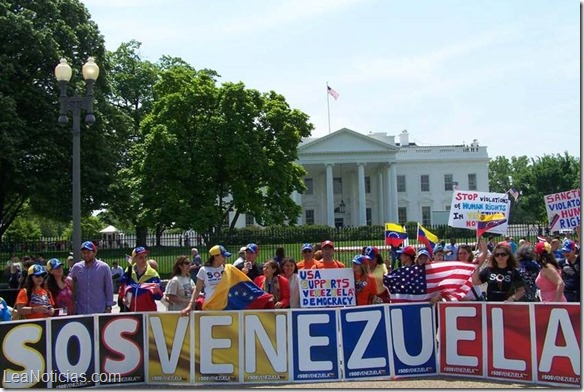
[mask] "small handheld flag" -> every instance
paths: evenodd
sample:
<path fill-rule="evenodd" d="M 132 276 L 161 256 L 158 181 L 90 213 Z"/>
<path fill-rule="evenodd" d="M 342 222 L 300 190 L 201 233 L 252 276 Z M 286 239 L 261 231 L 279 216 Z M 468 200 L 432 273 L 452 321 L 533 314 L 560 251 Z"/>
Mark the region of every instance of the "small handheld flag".
<path fill-rule="evenodd" d="M 431 258 L 433 254 L 433 250 L 435 246 L 439 241 L 438 237 L 426 229 L 418 222 L 417 241 L 423 243 L 426 247 L 429 253 Z"/>
<path fill-rule="evenodd" d="M 385 223 L 385 244 L 390 245 L 394 247 L 399 247 L 408 236 L 406 231 L 403 227 L 398 224 L 392 223 Z"/>

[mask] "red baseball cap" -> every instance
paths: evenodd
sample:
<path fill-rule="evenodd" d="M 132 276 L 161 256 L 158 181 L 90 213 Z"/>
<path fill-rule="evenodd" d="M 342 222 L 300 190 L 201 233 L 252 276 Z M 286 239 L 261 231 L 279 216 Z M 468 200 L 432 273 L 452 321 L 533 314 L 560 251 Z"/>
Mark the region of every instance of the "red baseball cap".
<path fill-rule="evenodd" d="M 408 246 L 399 251 L 398 249 L 397 254 L 405 254 L 414 257 L 416 256 L 416 252 L 415 248 L 411 246 Z"/>
<path fill-rule="evenodd" d="M 321 243 L 321 249 L 322 249 L 327 246 L 329 246 L 334 249 L 334 243 L 332 241 L 328 240 L 327 240 Z"/>

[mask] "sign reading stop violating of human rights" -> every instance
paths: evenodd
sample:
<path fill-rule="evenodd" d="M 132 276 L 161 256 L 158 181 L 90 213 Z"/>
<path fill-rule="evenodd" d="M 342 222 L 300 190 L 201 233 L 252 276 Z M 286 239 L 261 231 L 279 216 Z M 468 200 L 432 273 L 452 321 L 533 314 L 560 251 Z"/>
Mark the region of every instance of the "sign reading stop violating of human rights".
<path fill-rule="evenodd" d="M 90 316 L 70 316 L 50 319 L 0 323 L 0 354 L 1 386 L 6 388 L 25 387 L 45 388 L 97 386 L 110 383 L 123 384 L 149 383 L 154 384 L 281 383 L 368 379 L 373 378 L 386 379 L 442 374 L 579 387 L 581 347 L 579 304 L 507 303 L 438 303 L 439 331 L 437 346 L 433 306 L 427 304 L 377 305 L 350 308 L 259 311 L 229 311 L 195 312 L 189 317 L 180 317 L 179 313 L 127 313 Z M 112 380 L 102 376 L 109 374 L 119 375 Z M 101 376 L 92 380 L 92 373 Z"/>

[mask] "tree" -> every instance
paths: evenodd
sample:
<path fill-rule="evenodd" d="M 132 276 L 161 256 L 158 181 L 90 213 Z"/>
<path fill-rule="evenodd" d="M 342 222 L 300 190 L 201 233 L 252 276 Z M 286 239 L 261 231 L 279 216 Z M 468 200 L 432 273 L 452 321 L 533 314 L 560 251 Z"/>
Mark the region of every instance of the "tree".
<path fill-rule="evenodd" d="M 112 93 L 109 98 L 113 105 L 121 110 L 128 121 L 124 135 L 123 141 L 120 145 L 121 151 L 121 158 L 117 163 L 116 180 L 111 183 L 111 197 L 107 207 L 113 215 L 122 220 L 131 222 L 135 227 L 136 231 L 137 245 L 146 245 L 147 227 L 142 224 L 139 218 L 142 196 L 135 186 L 135 180 L 128 171 L 131 161 L 130 151 L 133 145 L 141 140 L 140 124 L 150 111 L 154 100 L 153 87 L 157 80 L 160 70 L 158 65 L 141 59 L 138 53 L 142 43 L 133 40 L 127 43 L 122 43 L 116 51 L 107 53 L 108 60 L 112 67 L 111 78 Z"/>
<path fill-rule="evenodd" d="M 293 191 L 304 191 L 303 168 L 297 164 L 297 147 L 302 137 L 309 136 L 313 126 L 309 123 L 307 115 L 295 109 L 291 109 L 282 96 L 272 91 L 265 93 L 245 88 L 243 83 L 225 83 L 219 86 L 216 81 L 217 73 L 209 70 L 197 71 L 178 59 L 166 58 L 163 72 L 154 89 L 156 98 L 152 111 L 142 123 L 143 142 L 136 144 L 131 152 L 133 164 L 129 170 L 135 187 L 143 197 L 140 219 L 150 227 L 175 225 L 186 228 L 193 228 L 199 232 L 219 231 L 229 211 L 252 214 L 260 224 L 265 225 L 295 221 L 300 212 L 300 207 L 294 203 L 290 196 Z"/>
<path fill-rule="evenodd" d="M 52 71 L 61 57 L 66 58 L 75 72 L 70 84 L 71 93 L 75 88 L 80 92 L 85 86 L 79 75 L 81 67 L 89 56 L 94 56 L 102 71 L 95 85 L 95 108 L 97 123 L 89 128 L 82 123 L 81 156 L 82 213 L 86 214 L 102 205 L 108 198 L 108 188 L 118 159 L 115 108 L 111 108 L 104 97 L 108 91 L 108 70 L 103 39 L 96 25 L 90 20 L 88 10 L 77 0 L 62 0 L 35 2 L 0 0 L 0 100 L 2 114 L 0 121 L 0 239 L 28 202 L 34 214 L 68 222 L 71 216 L 71 162 L 72 158 L 71 126 L 60 127 L 57 120 L 59 114 L 58 87 Z"/>
<path fill-rule="evenodd" d="M 499 156 L 489 163 L 489 178 L 490 192 L 506 193 L 512 186 L 522 193 L 518 202 L 512 201 L 511 215 L 510 219 L 511 223 L 528 222 L 547 222 L 547 216 L 545 210 L 544 196 L 546 195 L 579 188 L 580 178 L 580 161 L 566 152 L 564 154 L 548 155 L 529 159 L 525 156 L 508 158 Z"/>

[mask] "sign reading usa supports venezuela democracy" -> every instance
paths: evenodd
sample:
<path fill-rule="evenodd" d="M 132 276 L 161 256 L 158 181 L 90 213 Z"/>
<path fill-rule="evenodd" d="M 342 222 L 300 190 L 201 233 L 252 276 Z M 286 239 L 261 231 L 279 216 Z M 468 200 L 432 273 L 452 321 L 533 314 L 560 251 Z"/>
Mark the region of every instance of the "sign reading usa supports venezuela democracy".
<path fill-rule="evenodd" d="M 569 230 L 580 226 L 580 188 L 572 190 L 544 196 L 546 207 L 547 216 L 551 231 Z"/>
<path fill-rule="evenodd" d="M 459 191 L 453 192 L 448 225 L 452 227 L 465 228 L 475 230 L 480 214 L 489 214 L 502 213 L 508 219 L 504 223 L 490 229 L 489 232 L 504 234 L 506 233 L 508 225 L 510 202 L 507 194 L 501 193 L 494 193 L 471 191 Z"/>
<path fill-rule="evenodd" d="M 335 269 L 321 269 L 299 270 L 298 274 L 300 290 L 300 304 L 302 308 L 308 308 L 336 306 L 356 306 L 354 277 L 352 269 L 344 268 L 337 268 Z"/>

